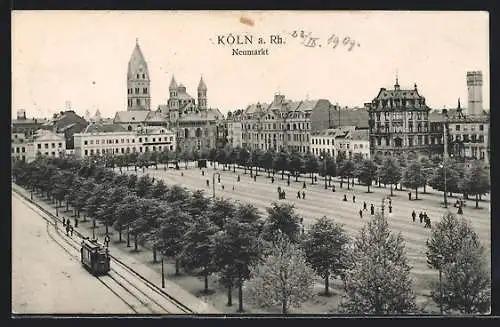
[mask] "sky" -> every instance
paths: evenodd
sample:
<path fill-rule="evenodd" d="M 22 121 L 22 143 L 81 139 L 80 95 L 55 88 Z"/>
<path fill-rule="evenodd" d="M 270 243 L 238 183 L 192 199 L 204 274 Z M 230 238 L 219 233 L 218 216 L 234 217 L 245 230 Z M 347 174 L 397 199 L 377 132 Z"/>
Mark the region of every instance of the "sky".
<path fill-rule="evenodd" d="M 169 84 L 173 74 L 178 84 L 183 83 L 194 98 L 201 75 L 207 85 L 208 106 L 224 112 L 244 108 L 251 103 L 272 101 L 275 93 L 281 93 L 291 100 L 326 99 L 341 106 L 358 107 L 374 99 L 381 87 L 393 88 L 397 75 L 402 89 L 412 88 L 415 83 L 431 108 L 456 107 L 459 97 L 463 108 L 467 102 L 466 71 L 481 70 L 483 74 L 483 107 L 489 109 L 489 17 L 487 12 L 333 11 L 274 11 L 268 12 L 239 11 L 12 11 L 12 117 L 16 116 L 18 109 L 25 109 L 28 117 L 47 117 L 64 109 L 68 100 L 72 109 L 82 115 L 88 110 L 92 115 L 98 108 L 103 117 L 113 117 L 116 111 L 127 110 L 127 66 L 137 39 L 147 62 L 150 74 L 152 110 L 167 102 Z M 253 44 L 239 45 L 219 44 L 219 36 L 230 35 L 253 36 Z M 268 50 L 268 55 L 256 56 L 233 55 L 233 49 L 248 50 Z M 316 39 L 314 47 L 306 47 L 300 36 L 300 31 Z M 279 35 L 285 44 L 270 44 L 270 35 Z M 260 36 L 266 44 L 257 44 Z M 299 31 L 299 36 L 293 37 L 293 31 Z M 334 34 L 339 41 L 334 49 L 335 39 Z"/>

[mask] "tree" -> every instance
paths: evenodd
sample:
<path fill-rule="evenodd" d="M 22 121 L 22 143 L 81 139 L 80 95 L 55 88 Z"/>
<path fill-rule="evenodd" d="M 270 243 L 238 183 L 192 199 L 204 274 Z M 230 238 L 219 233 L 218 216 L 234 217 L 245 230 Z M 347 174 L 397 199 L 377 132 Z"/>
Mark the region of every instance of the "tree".
<path fill-rule="evenodd" d="M 366 185 L 368 189 L 368 193 L 370 193 L 370 187 L 375 179 L 376 179 L 377 171 L 377 167 L 375 163 L 371 160 L 367 159 L 363 159 L 359 164 L 359 167 L 357 172 L 358 178 L 358 179 L 362 185 Z"/>
<path fill-rule="evenodd" d="M 119 242 L 122 242 L 122 232 L 124 227 L 129 228 L 130 224 L 137 218 L 138 214 L 138 199 L 136 195 L 130 193 L 124 197 L 117 206 L 116 210 L 114 213 L 114 222 L 113 226 L 119 233 Z M 131 245 L 130 244 L 130 236 L 127 232 L 127 246 Z"/>
<path fill-rule="evenodd" d="M 226 199 L 220 198 L 215 198 L 211 203 L 209 209 L 207 211 L 207 215 L 212 222 L 220 229 L 223 229 L 226 221 L 232 219 L 236 213 L 236 209 L 234 203 Z"/>
<path fill-rule="evenodd" d="M 160 179 L 156 181 L 152 188 L 151 194 L 153 198 L 160 199 L 168 192 L 168 188 L 164 182 L 162 182 L 164 181 Z"/>
<path fill-rule="evenodd" d="M 395 158 L 388 156 L 383 161 L 380 167 L 379 171 L 380 181 L 385 184 L 389 184 L 390 188 L 391 196 L 393 196 L 393 185 L 397 185 L 400 181 L 402 176 L 400 167 L 398 162 Z"/>
<path fill-rule="evenodd" d="M 266 168 L 267 174 L 268 172 L 268 177 L 270 177 L 271 170 L 273 165 L 273 160 L 274 154 L 272 150 L 268 149 L 264 154 L 262 158 L 262 163 L 265 170 Z"/>
<path fill-rule="evenodd" d="M 468 221 L 448 211 L 437 224 L 435 224 L 432 230 L 431 238 L 426 241 L 427 249 L 427 256 L 428 264 L 434 269 L 438 269 L 442 266 L 455 262 L 459 249 L 463 247 L 462 241 L 471 238 L 478 241 L 479 238 Z"/>
<path fill-rule="evenodd" d="M 408 265 L 404 243 L 401 234 L 395 235 L 390 231 L 387 220 L 383 214 L 377 213 L 374 219 L 369 221 L 361 230 L 357 236 L 352 250 L 351 267 L 346 273 L 346 294 L 341 306 L 344 311 L 354 314 L 403 314 L 412 312 L 416 310 L 415 297 L 412 287 L 413 283 L 410 277 L 410 266 Z"/>
<path fill-rule="evenodd" d="M 318 162 L 316 157 L 310 152 L 308 152 L 305 159 L 305 170 L 309 173 L 310 173 L 311 180 L 311 184 L 314 184 L 314 177 L 313 175 L 318 172 Z"/>
<path fill-rule="evenodd" d="M 296 179 L 296 182 L 298 182 L 298 178 L 300 175 L 300 171 L 301 171 L 304 164 L 304 160 L 301 154 L 297 151 L 294 151 L 290 154 L 288 168 L 292 175 L 294 175 Z"/>
<path fill-rule="evenodd" d="M 207 212 L 209 208 L 210 200 L 211 199 L 204 196 L 204 191 L 202 190 L 195 190 L 188 198 L 188 202 L 186 208 L 186 209 L 191 216 L 196 219 L 197 217 L 201 216 Z"/>
<path fill-rule="evenodd" d="M 164 255 L 171 257 L 175 259 L 175 275 L 180 275 L 180 262 L 182 247 L 183 247 L 182 242 L 183 238 L 189 227 L 190 222 L 192 221 L 192 217 L 183 208 L 182 202 L 174 202 L 167 206 L 165 214 L 166 219 L 162 220 L 159 229 L 160 229 L 159 236 L 160 238 L 159 247 Z"/>
<path fill-rule="evenodd" d="M 354 171 L 354 165 L 352 161 L 348 159 L 342 159 L 342 158 L 341 154 L 338 157 L 338 166 L 339 174 L 341 177 L 341 185 L 343 182 L 343 178 L 347 178 L 347 185 L 348 189 L 350 188 L 349 179 L 349 177 L 353 175 Z"/>
<path fill-rule="evenodd" d="M 428 185 L 436 190 L 444 192 L 445 190 L 445 180 L 446 182 L 446 191 L 449 192 L 458 190 L 459 176 L 457 170 L 453 169 L 449 162 L 445 162 L 444 166 L 440 166 L 435 169 L 432 174 L 429 174 Z M 445 169 L 446 171 L 446 179 L 445 176 Z"/>
<path fill-rule="evenodd" d="M 314 272 L 310 266 L 306 263 L 304 253 L 299 247 L 289 240 L 285 234 L 280 233 L 271 250 L 271 254 L 265 259 L 263 263 L 252 269 L 251 278 L 247 285 L 249 297 L 250 301 L 261 307 L 269 307 L 281 305 L 283 314 L 287 314 L 290 307 L 299 307 L 302 303 L 312 296 L 314 284 Z"/>
<path fill-rule="evenodd" d="M 488 193 L 490 190 L 490 181 L 488 171 L 485 169 L 483 164 L 479 162 L 475 162 L 467 171 L 465 176 L 464 189 L 469 195 L 475 195 L 476 204 L 475 209 L 479 208 L 478 202 L 479 200 L 479 196 Z"/>
<path fill-rule="evenodd" d="M 148 197 L 151 195 L 151 191 L 153 187 L 153 182 L 149 175 L 143 175 L 138 179 L 136 184 L 135 186 L 135 190 L 136 194 L 140 197 Z"/>
<path fill-rule="evenodd" d="M 246 209 L 241 204 L 239 208 L 244 208 L 243 215 L 229 218 L 226 222 L 223 230 L 217 233 L 214 238 L 213 256 L 218 271 L 222 273 L 222 279 L 228 290 L 228 306 L 232 305 L 232 288 L 234 285 L 238 286 L 239 292 L 239 311 L 243 312 L 243 305 L 242 288 L 244 281 L 250 277 L 250 267 L 259 261 L 261 252 L 259 238 L 258 221 L 258 217 L 254 220 L 249 220 Z"/>
<path fill-rule="evenodd" d="M 181 263 L 187 270 L 202 268 L 201 272 L 204 278 L 204 293 L 209 294 L 208 281 L 208 276 L 215 271 L 215 267 L 213 259 L 213 243 L 212 239 L 219 229 L 205 216 L 201 216 L 189 223 L 189 227 L 182 240 L 183 248 L 181 256 Z"/>
<path fill-rule="evenodd" d="M 329 295 L 329 280 L 330 276 L 336 277 L 341 275 L 347 267 L 345 263 L 346 249 L 349 239 L 341 225 L 335 223 L 330 219 L 325 216 L 316 221 L 311 227 L 311 230 L 307 232 L 306 236 L 303 242 L 303 246 L 307 261 L 319 276 L 323 278 L 325 282 L 325 295 Z"/>
<path fill-rule="evenodd" d="M 113 188 L 105 189 L 104 194 L 106 201 L 100 204 L 97 211 L 97 216 L 104 221 L 106 230 L 107 235 L 109 231 L 109 226 L 113 225 L 115 217 L 115 212 L 120 204 L 120 200 L 122 200 L 128 194 L 128 189 L 121 187 L 117 187 Z"/>
<path fill-rule="evenodd" d="M 442 284 L 443 295 L 442 300 L 446 310 L 456 310 L 466 314 L 489 313 L 491 306 L 491 283 L 490 270 L 487 266 L 484 254 L 485 250 L 478 240 L 472 237 L 466 237 L 462 242 L 462 247 L 458 249 L 454 262 L 445 266 L 443 270 L 444 276 L 444 280 Z M 435 282 L 432 297 L 438 304 L 441 299 L 440 294 L 440 286 Z"/>
<path fill-rule="evenodd" d="M 284 177 L 284 170 L 289 166 L 288 159 L 288 153 L 283 150 L 281 150 L 281 151 L 277 153 L 275 158 L 274 161 L 274 166 L 277 171 L 280 171 L 281 169 L 281 178 L 283 181 Z"/>
<path fill-rule="evenodd" d="M 403 175 L 403 185 L 411 189 L 415 189 L 415 199 L 418 199 L 418 188 L 423 186 L 426 182 L 425 177 L 423 173 L 421 164 L 417 161 L 413 161 L 405 168 Z"/>
<path fill-rule="evenodd" d="M 300 223 L 301 217 L 294 212 L 294 205 L 290 205 L 290 204 L 273 202 L 270 207 L 265 208 L 268 214 L 268 218 L 264 223 L 264 233 L 263 237 L 268 241 L 273 241 L 276 235 L 275 233 L 279 231 L 284 234 L 293 242 L 298 242 L 300 233 Z"/>
<path fill-rule="evenodd" d="M 432 175 L 432 171 L 434 167 L 434 165 L 428 156 L 422 156 L 419 160 L 422 166 L 422 171 L 423 171 L 426 182 L 423 187 L 424 187 L 423 193 L 426 193 L 426 189 L 427 183 Z"/>

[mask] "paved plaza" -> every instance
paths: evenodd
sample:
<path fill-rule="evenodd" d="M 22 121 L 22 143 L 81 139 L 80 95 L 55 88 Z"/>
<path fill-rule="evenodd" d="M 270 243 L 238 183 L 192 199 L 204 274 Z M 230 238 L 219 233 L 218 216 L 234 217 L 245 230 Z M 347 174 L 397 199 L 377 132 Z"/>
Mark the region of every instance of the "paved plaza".
<path fill-rule="evenodd" d="M 161 178 L 169 185 L 178 184 L 192 190 L 196 189 L 204 190 L 206 196 L 212 196 L 212 180 L 214 172 L 222 177 L 220 185 L 215 176 L 215 196 L 254 204 L 265 217 L 265 209 L 274 201 L 294 204 L 297 213 L 304 217 L 304 224 L 306 228 L 316 219 L 325 215 L 342 224 L 350 236 L 356 235 L 363 223 L 370 218 L 370 203 L 379 211 L 383 196 L 391 195 L 389 187 L 385 188 L 371 187 L 372 193 L 367 193 L 367 186 L 356 185 L 348 191 L 345 182 L 342 189 L 335 181 L 336 192 L 324 189 L 324 181 L 321 177 L 313 186 L 310 178 L 300 177 L 299 182 L 295 182 L 295 178 L 290 177 L 290 186 L 287 186 L 287 178 L 281 181 L 281 174 L 276 173 L 274 185 L 266 173 L 260 172 L 255 182 L 247 169 L 247 174 L 237 168 L 235 174 L 232 169 L 223 171 L 221 164 L 217 169 L 210 167 L 204 169 L 205 175 L 191 164 L 189 169 L 184 169 L 184 163 L 180 163 L 180 170 L 169 169 L 165 171 L 160 164 L 157 170 L 152 166 L 143 173 L 141 168 L 137 170 L 138 177 L 147 174 L 156 179 Z M 424 228 L 424 224 L 419 222 L 418 213 L 426 211 L 433 224 L 436 224 L 447 210 L 441 204 L 443 200 L 442 191 L 423 194 L 419 191 L 419 200 L 408 201 L 408 191 L 395 191 L 392 200 L 392 215 L 386 206 L 385 213 L 389 215 L 389 227 L 396 232 L 401 232 L 405 240 L 408 258 L 418 288 L 426 287 L 426 281 L 437 276 L 437 272 L 427 267 L 425 253 L 426 249 L 425 242 L 430 236 L 432 230 Z M 486 248 L 488 260 L 490 256 L 490 203 L 485 201 L 480 202 L 480 209 L 474 209 L 475 203 L 472 199 L 467 201 L 463 216 L 469 220 Z M 286 200 L 278 200 L 277 190 L 278 186 L 286 192 Z M 359 218 L 359 210 L 363 208 L 363 201 L 367 202 L 367 210 L 363 212 L 363 219 Z M 305 191 L 305 199 L 296 198 L 297 191 Z M 414 209 L 417 214 L 416 222 L 412 221 L 411 214 Z M 133 168 L 128 171 L 123 168 L 123 173 L 135 173 Z M 457 209 L 450 205 L 448 209 L 455 213 Z M 344 194 L 347 195 L 348 202 L 342 201 Z M 352 203 L 352 195 L 356 195 L 356 203 Z M 449 203 L 454 203 L 455 198 L 448 198 Z M 206 180 L 210 180 L 210 187 L 206 186 Z M 306 181 L 306 189 L 301 188 Z M 238 174 L 242 179 L 237 182 Z"/>

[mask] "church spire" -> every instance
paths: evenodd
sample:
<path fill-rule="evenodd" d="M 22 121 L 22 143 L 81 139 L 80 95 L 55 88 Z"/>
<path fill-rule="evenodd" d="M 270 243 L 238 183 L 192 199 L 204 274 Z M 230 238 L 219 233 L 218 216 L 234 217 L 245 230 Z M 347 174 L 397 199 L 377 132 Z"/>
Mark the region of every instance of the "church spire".
<path fill-rule="evenodd" d="M 400 87 L 398 79 L 398 72 L 396 69 L 396 81 L 394 86 L 395 90 L 398 90 Z"/>
<path fill-rule="evenodd" d="M 150 80 L 148 66 L 139 44 L 138 38 L 136 38 L 136 43 L 128 64 L 127 79 L 127 110 L 150 110 Z"/>
<path fill-rule="evenodd" d="M 203 79 L 203 75 L 201 75 L 200 81 L 198 86 L 198 90 L 200 91 L 207 90 L 207 87 Z"/>
<path fill-rule="evenodd" d="M 173 74 L 172 77 L 169 87 L 170 90 L 176 90 L 177 88 L 178 87 L 176 82 L 175 79 L 174 75 Z"/>

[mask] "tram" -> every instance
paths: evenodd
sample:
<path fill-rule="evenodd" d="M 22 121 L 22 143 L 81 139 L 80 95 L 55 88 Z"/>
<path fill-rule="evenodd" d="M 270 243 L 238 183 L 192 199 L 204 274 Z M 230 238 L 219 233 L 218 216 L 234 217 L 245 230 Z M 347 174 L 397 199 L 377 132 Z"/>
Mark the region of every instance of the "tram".
<path fill-rule="evenodd" d="M 103 275 L 107 274 L 110 269 L 110 261 L 109 252 L 107 248 L 97 242 L 97 240 L 91 240 L 87 237 L 82 241 L 81 248 L 81 262 L 84 267 L 91 273 L 96 276 Z"/>

